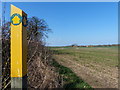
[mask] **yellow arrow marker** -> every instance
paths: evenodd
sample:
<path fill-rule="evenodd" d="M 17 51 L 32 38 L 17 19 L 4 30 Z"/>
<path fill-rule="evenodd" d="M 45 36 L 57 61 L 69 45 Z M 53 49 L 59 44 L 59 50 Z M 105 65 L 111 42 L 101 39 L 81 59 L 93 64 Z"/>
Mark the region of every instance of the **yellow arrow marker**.
<path fill-rule="evenodd" d="M 16 24 L 20 22 L 20 18 L 17 16 L 15 16 L 12 20 L 14 24 Z"/>

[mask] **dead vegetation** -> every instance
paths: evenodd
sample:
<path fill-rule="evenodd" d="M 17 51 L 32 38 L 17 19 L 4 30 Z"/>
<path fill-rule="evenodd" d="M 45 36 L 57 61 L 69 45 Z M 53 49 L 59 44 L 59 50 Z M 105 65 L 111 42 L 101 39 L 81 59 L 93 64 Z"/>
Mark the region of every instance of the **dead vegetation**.
<path fill-rule="evenodd" d="M 62 87 L 62 80 L 58 73 L 55 72 L 55 67 L 51 66 L 52 59 L 51 56 L 51 52 L 45 46 L 44 41 L 43 37 L 44 38 L 49 30 L 48 26 L 47 25 L 44 20 L 39 19 L 35 17 L 33 17 L 29 19 L 28 24 L 27 30 L 28 34 L 27 38 L 28 42 L 28 59 L 27 57 L 28 72 L 27 77 L 28 75 L 28 87 L 29 89 L 44 88 L 58 88 Z M 11 81 L 10 78 L 10 23 L 8 22 L 3 25 L 2 32 L 2 77 L 2 89 L 6 89 L 10 88 Z"/>
<path fill-rule="evenodd" d="M 61 80 L 61 78 L 58 73 L 55 72 L 55 68 L 50 65 L 50 64 L 52 61 L 50 52 L 47 48 L 43 46 L 39 43 L 34 42 L 30 42 L 28 50 L 30 51 L 28 52 L 32 52 L 28 54 L 28 61 L 29 59 L 28 64 L 28 82 L 29 88 L 36 88 L 34 89 L 39 88 L 60 88 L 62 83 Z"/>

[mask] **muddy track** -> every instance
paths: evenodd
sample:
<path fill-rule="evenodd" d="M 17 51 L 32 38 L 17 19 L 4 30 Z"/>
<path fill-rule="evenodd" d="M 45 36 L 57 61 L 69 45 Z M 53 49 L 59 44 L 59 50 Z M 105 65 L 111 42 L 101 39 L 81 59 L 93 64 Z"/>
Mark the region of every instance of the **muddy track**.
<path fill-rule="evenodd" d="M 93 64 L 94 66 L 98 68 L 99 66 L 100 70 L 102 71 L 99 71 L 95 69 L 90 67 L 86 67 L 86 65 L 81 64 L 74 60 L 73 59 L 72 57 L 65 55 L 63 56 L 57 55 L 55 56 L 57 61 L 61 64 L 69 68 L 74 72 L 76 73 L 76 75 L 83 79 L 85 81 L 94 88 L 117 88 L 118 86 L 118 73 L 117 75 L 118 71 L 117 73 L 118 69 L 116 68 L 112 68 L 106 67 L 105 66 L 103 71 L 101 68 L 103 68 L 102 66 L 95 64 Z"/>

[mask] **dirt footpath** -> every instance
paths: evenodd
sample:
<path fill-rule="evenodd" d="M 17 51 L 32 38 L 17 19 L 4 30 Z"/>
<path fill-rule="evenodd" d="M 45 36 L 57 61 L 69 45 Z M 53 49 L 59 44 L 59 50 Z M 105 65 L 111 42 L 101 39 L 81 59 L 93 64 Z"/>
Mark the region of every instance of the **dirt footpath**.
<path fill-rule="evenodd" d="M 107 67 L 102 67 L 101 65 L 94 63 L 85 64 L 81 64 L 74 60 L 75 59 L 71 57 L 66 55 L 55 55 L 55 57 L 58 62 L 59 63 L 71 69 L 74 73 L 85 81 L 94 88 L 118 88 L 118 71 L 117 67 L 115 68 L 108 67 L 106 66 Z M 93 68 L 90 66 L 93 66 L 97 68 Z"/>

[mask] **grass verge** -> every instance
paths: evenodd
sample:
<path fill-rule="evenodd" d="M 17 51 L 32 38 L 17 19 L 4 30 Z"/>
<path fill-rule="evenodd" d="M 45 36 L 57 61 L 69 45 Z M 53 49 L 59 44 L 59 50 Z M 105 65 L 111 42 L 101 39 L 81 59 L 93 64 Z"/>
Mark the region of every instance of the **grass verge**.
<path fill-rule="evenodd" d="M 84 81 L 77 76 L 76 75 L 74 72 L 71 72 L 73 71 L 68 68 L 61 65 L 57 62 L 56 62 L 54 58 L 53 61 L 52 65 L 57 68 L 57 71 L 62 77 L 63 75 L 63 79 L 64 83 L 63 88 L 67 89 L 76 88 L 83 88 L 91 90 L 95 90 L 93 88 Z"/>

